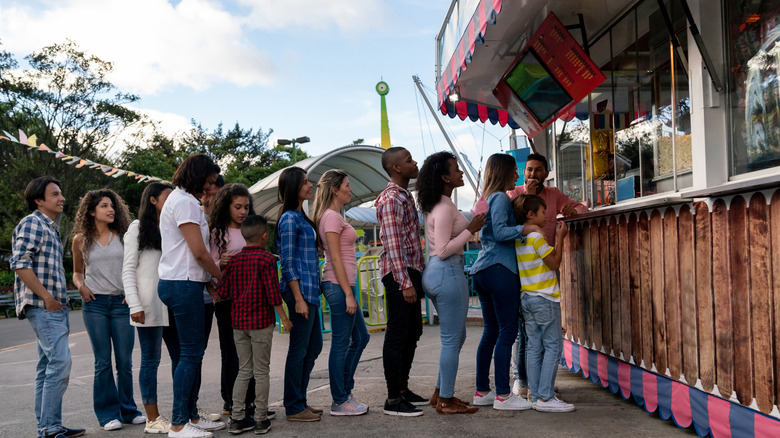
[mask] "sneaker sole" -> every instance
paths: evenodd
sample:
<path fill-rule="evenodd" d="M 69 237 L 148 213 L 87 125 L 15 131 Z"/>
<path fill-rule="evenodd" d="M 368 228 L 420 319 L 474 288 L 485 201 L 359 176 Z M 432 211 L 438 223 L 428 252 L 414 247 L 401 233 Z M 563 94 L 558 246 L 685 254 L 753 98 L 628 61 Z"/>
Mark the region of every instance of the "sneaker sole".
<path fill-rule="evenodd" d="M 360 412 L 335 412 L 331 411 L 330 414 L 332 416 L 359 416 L 368 413 L 368 410 Z"/>
<path fill-rule="evenodd" d="M 493 406 L 493 401 L 486 402 L 482 402 L 477 400 L 473 400 L 472 405 L 477 406 Z"/>
<path fill-rule="evenodd" d="M 254 430 L 254 434 L 256 435 L 260 435 L 268 433 L 270 431 L 271 427 L 268 428 L 263 430 Z"/>
<path fill-rule="evenodd" d="M 253 425 L 251 426 L 245 427 L 241 429 L 235 430 L 232 429 L 230 430 L 229 431 L 230 434 L 238 434 L 254 429 L 255 426 Z"/>
<path fill-rule="evenodd" d="M 430 401 L 429 400 L 414 402 L 406 401 L 415 406 L 425 406 L 430 405 Z"/>
<path fill-rule="evenodd" d="M 560 409 L 562 408 L 549 408 L 539 407 L 538 404 L 535 408 L 536 411 L 541 412 L 556 413 L 560 413 L 571 412 L 575 410 L 575 408 L 576 407 Z"/>
<path fill-rule="evenodd" d="M 167 431 L 156 429 L 146 429 L 145 427 L 144 432 L 144 433 L 155 434 L 166 434 L 169 432 Z"/>
<path fill-rule="evenodd" d="M 533 406 L 529 404 L 528 406 L 518 407 L 505 407 L 493 405 L 493 409 L 498 410 L 519 411 L 529 410 L 533 409 Z"/>
<path fill-rule="evenodd" d="M 201 430 L 209 432 L 212 432 L 221 430 L 226 429 L 227 426 L 224 424 L 220 426 L 212 428 L 208 428 L 200 427 L 196 424 L 193 423 L 193 426 Z"/>
<path fill-rule="evenodd" d="M 384 410 L 384 414 L 394 416 L 414 417 L 423 415 L 423 411 L 417 412 L 400 412 L 396 411 Z"/>

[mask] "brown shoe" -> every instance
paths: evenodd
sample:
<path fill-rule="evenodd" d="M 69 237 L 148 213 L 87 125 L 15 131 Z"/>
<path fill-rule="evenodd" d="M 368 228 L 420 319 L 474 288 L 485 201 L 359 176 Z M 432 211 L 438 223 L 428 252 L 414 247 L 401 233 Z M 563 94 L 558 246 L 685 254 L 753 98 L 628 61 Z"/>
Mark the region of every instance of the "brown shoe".
<path fill-rule="evenodd" d="M 439 414 L 472 414 L 480 410 L 476 407 L 471 407 L 465 406 L 461 404 L 455 403 L 454 398 L 442 398 L 440 397 L 437 405 L 436 410 Z"/>
<path fill-rule="evenodd" d="M 470 406 L 470 403 L 462 400 L 458 398 L 453 396 L 452 399 L 453 403 L 463 406 L 467 407 Z"/>
<path fill-rule="evenodd" d="M 320 409 L 314 408 L 310 406 L 306 406 L 306 409 L 310 412 L 318 415 L 322 415 L 323 411 L 324 410 Z"/>
<path fill-rule="evenodd" d="M 317 414 L 311 412 L 307 409 L 305 409 L 298 413 L 291 415 L 287 415 L 286 418 L 288 421 L 301 422 L 312 422 L 321 420 L 321 416 Z"/>
<path fill-rule="evenodd" d="M 429 402 L 431 406 L 436 407 L 438 403 L 439 398 L 440 390 L 439 388 L 435 388 L 433 395 L 430 397 L 430 401 Z"/>

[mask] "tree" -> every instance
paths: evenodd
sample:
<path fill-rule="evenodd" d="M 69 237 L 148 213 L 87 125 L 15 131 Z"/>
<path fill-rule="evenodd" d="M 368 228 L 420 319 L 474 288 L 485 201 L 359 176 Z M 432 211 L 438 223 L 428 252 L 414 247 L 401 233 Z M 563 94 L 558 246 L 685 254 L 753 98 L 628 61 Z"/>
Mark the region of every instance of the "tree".
<path fill-rule="evenodd" d="M 15 133 L 20 129 L 37 137 L 39 142 L 65 154 L 104 163 L 110 163 L 107 156 L 121 134 L 129 128 L 143 124 L 142 116 L 125 105 L 139 100 L 137 96 L 120 92 L 107 78 L 113 68 L 112 64 L 80 50 L 73 41 L 48 46 L 25 57 L 29 68 L 21 69 L 12 54 L 0 48 L 0 129 Z M 0 183 L 0 218 L 0 231 L 8 228 L 7 220 L 14 224 L 28 213 L 21 202 L 21 197 L 28 182 L 36 177 L 49 174 L 60 178 L 66 201 L 61 228 L 64 237 L 71 231 L 69 218 L 73 218 L 80 198 L 87 190 L 113 184 L 116 180 L 95 171 L 87 171 L 69 166 L 55 156 L 4 142 L 0 149 L 0 164 L 5 174 Z M 0 243 L 4 247 L 10 237 L 4 233 Z"/>

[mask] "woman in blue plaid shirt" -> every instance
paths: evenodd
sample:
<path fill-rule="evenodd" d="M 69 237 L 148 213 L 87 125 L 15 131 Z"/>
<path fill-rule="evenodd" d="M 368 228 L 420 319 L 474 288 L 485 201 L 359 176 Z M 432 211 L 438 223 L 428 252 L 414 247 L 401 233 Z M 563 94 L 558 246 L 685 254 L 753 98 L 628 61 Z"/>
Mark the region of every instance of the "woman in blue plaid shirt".
<path fill-rule="evenodd" d="M 280 174 L 278 188 L 279 199 L 282 204 L 278 221 L 275 240 L 281 256 L 281 271 L 280 288 L 293 325 L 290 335 L 290 342 L 285 366 L 284 389 L 284 404 L 288 421 L 320 421 L 322 410 L 308 406 L 306 396 L 309 379 L 316 359 L 321 351 L 323 342 L 319 312 L 320 298 L 319 260 L 317 249 L 318 243 L 314 224 L 303 212 L 303 202 L 312 199 L 312 185 L 303 169 L 296 167 L 289 167 Z"/>

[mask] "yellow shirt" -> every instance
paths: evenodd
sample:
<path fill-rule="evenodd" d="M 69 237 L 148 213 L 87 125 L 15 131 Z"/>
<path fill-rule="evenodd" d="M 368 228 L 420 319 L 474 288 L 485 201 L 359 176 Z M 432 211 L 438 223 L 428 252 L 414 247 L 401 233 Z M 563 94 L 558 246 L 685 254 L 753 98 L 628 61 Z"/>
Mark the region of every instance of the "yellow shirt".
<path fill-rule="evenodd" d="M 543 259 L 552 253 L 554 248 L 549 246 L 543 235 L 537 232 L 533 232 L 526 236 L 525 244 L 518 240 L 514 241 L 522 293 L 543 297 L 554 302 L 560 302 L 560 290 L 556 272 L 550 268 L 544 263 Z"/>

